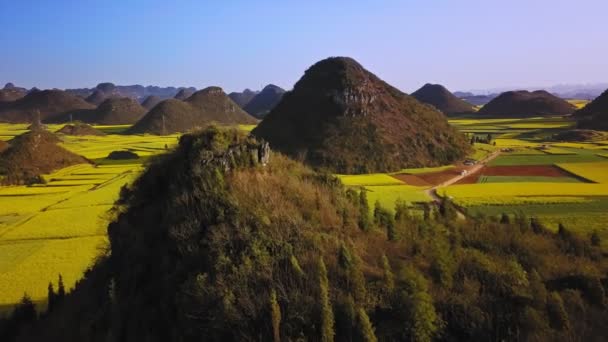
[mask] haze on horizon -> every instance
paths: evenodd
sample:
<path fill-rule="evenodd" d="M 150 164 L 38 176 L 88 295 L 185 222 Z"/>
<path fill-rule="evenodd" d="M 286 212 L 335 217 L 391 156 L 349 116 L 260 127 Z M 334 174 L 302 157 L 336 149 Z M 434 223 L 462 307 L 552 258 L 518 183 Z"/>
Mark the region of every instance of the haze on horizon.
<path fill-rule="evenodd" d="M 0 83 L 12 82 L 19 86 L 46 88 L 69 88 L 90 87 L 105 81 L 123 85 L 193 86 L 200 88 L 216 84 L 229 92 L 246 88 L 258 89 L 271 82 L 289 90 L 311 63 L 330 56 L 351 56 L 388 82 L 410 93 L 427 82 L 441 83 L 453 90 L 548 86 L 559 84 L 604 83 L 608 81 L 608 47 L 606 43 L 608 2 L 601 0 L 514 0 L 506 2 L 465 0 L 461 1 L 429 0 L 368 2 L 337 0 L 330 3 L 318 0 L 296 2 L 262 1 L 168 1 L 164 0 L 106 1 L 0 1 L 0 41 L 2 48 L 0 60 Z"/>

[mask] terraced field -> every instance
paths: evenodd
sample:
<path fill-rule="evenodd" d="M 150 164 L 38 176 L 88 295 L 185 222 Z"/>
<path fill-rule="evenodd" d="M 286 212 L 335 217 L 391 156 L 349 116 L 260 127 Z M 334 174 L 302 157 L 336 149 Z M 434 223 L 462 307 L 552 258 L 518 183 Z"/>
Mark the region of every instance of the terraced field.
<path fill-rule="evenodd" d="M 107 136 L 61 136 L 63 147 L 96 162 L 97 166 L 85 164 L 72 166 L 44 176 L 47 183 L 28 187 L 24 186 L 0 187 L 0 290 L 0 310 L 11 307 L 27 292 L 37 303 L 46 300 L 48 282 L 56 282 L 60 273 L 67 288 L 71 288 L 107 244 L 106 228 L 111 216 L 109 211 L 123 186 L 132 182 L 142 169 L 142 163 L 150 156 L 161 153 L 177 144 L 179 136 L 128 136 L 116 134 L 124 130 L 126 126 L 102 126 L 97 128 L 107 132 Z M 0 124 L 0 139 L 7 140 L 26 131 L 27 125 L 14 125 Z M 130 150 L 141 156 L 140 160 L 114 161 L 105 159 L 113 150 Z M 48 130 L 57 131 L 62 125 L 49 125 Z"/>

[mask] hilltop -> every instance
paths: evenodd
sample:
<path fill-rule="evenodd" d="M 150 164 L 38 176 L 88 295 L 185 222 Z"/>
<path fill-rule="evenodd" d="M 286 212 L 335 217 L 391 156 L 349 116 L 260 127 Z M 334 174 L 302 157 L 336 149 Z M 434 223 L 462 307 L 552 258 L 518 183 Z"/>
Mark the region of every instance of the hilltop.
<path fill-rule="evenodd" d="M 365 69 L 352 58 L 337 57 L 323 60 L 310 67 L 296 84 L 293 90 L 285 94 L 280 102 L 253 131 L 255 135 L 269 141 L 273 148 L 318 167 L 341 173 L 361 173 L 393 171 L 408 167 L 433 166 L 448 164 L 465 156 L 470 147 L 462 134 L 449 125 L 444 115 L 430 106 L 423 104 L 386 83 Z"/>
<path fill-rule="evenodd" d="M 7 83 L 2 90 L 1 88 L 0 91 L 0 102 L 11 102 L 19 99 L 25 96 L 28 92 L 26 89 L 22 88 L 16 87 L 11 83 Z"/>
<path fill-rule="evenodd" d="M 276 106 L 280 101 L 282 97 L 285 92 L 285 90 L 273 84 L 268 84 L 262 91 L 256 95 L 245 105 L 244 110 L 253 116 L 258 118 L 262 118 Z"/>
<path fill-rule="evenodd" d="M 249 89 L 246 89 L 242 92 L 233 92 L 228 95 L 234 102 L 242 108 L 243 108 L 260 92 L 258 91 L 253 91 Z"/>
<path fill-rule="evenodd" d="M 7 184 L 26 184 L 37 183 L 41 181 L 41 175 L 72 165 L 84 163 L 89 163 L 86 159 L 73 153 L 68 151 L 56 144 L 61 141 L 53 134 L 44 130 L 34 130 L 16 137 L 10 141 L 10 147 L 0 154 L 0 175 L 3 175 L 2 183 Z"/>
<path fill-rule="evenodd" d="M 146 111 L 137 101 L 130 98 L 114 98 L 105 99 L 97 108 L 89 110 L 83 110 L 58 117 L 50 122 L 62 123 L 74 121 L 78 121 L 86 123 L 104 125 L 126 125 L 133 124 L 143 117 Z"/>
<path fill-rule="evenodd" d="M 106 134 L 98 130 L 87 124 L 81 123 L 77 123 L 71 124 L 66 125 L 56 132 L 67 135 L 80 136 L 88 136 L 86 135 L 100 136 L 104 135 Z"/>
<path fill-rule="evenodd" d="M 5 121 L 13 123 L 27 123 L 32 121 L 36 112 L 40 112 L 40 119 L 45 122 L 54 120 L 60 117 L 83 110 L 92 109 L 96 107 L 83 99 L 60 90 L 42 90 L 44 91 L 30 92 L 24 97 L 15 101 L 4 104 L 0 109 L 0 121 Z"/>
<path fill-rule="evenodd" d="M 447 115 L 469 113 L 475 112 L 472 105 L 457 97 L 442 85 L 438 84 L 431 84 L 427 83 L 411 95 L 421 102 L 429 104 L 433 106 Z"/>
<path fill-rule="evenodd" d="M 581 109 L 575 112 L 574 116 L 578 118 L 579 122 L 578 126 L 581 128 L 604 130 L 608 130 L 608 89 L 605 92 Z"/>
<path fill-rule="evenodd" d="M 534 92 L 524 91 L 511 91 L 502 93 L 480 109 L 478 113 L 487 116 L 525 117 L 560 115 L 566 115 L 571 114 L 575 111 L 575 107 L 566 101 L 543 90 L 533 91 Z"/>
<path fill-rule="evenodd" d="M 566 330 L 586 341 L 607 334 L 608 314 L 604 287 L 606 263 L 600 248 L 562 228 L 557 234 L 524 217 L 501 223 L 489 219 L 457 220 L 454 207 L 448 201 L 434 215 L 426 206 L 424 218 L 413 214 L 403 201 L 393 211 L 376 205 L 372 215 L 365 191 L 345 189 L 337 178 L 313 170 L 282 155 L 270 152 L 267 144 L 239 131 L 214 128 L 182 137 L 176 150 L 153 161 L 133 184 L 123 189 L 113 211 L 115 218 L 108 228 L 110 247 L 74 290 L 38 322 L 16 321 L 17 341 L 271 341 L 434 341 L 501 341 L 560 340 Z"/>
<path fill-rule="evenodd" d="M 104 102 L 108 97 L 114 97 L 108 95 L 101 90 L 97 89 L 89 96 L 85 99 L 88 102 L 97 106 Z"/>
<path fill-rule="evenodd" d="M 142 103 L 141 104 L 146 110 L 150 110 L 151 109 L 163 100 L 163 99 L 157 96 L 152 95 L 147 97 L 146 97 Z"/>
<path fill-rule="evenodd" d="M 185 132 L 214 123 L 230 125 L 237 124 L 253 124 L 258 121 L 245 112 L 225 94 L 221 88 L 217 87 L 209 87 L 195 93 L 184 101 L 173 99 L 166 100 L 160 103 L 151 110 L 128 131 L 132 133 L 142 133 L 169 134 L 177 132 Z"/>
<path fill-rule="evenodd" d="M 183 88 L 185 89 L 180 89 L 178 93 L 173 97 L 176 99 L 181 100 L 185 100 L 187 99 L 194 94 L 195 91 L 191 89 L 187 89 Z"/>

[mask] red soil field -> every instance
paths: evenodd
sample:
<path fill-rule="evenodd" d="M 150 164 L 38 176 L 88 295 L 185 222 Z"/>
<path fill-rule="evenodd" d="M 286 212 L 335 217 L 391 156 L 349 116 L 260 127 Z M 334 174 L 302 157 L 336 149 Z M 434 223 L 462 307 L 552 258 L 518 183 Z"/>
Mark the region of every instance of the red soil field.
<path fill-rule="evenodd" d="M 455 168 L 447 170 L 438 172 L 425 173 L 413 175 L 409 174 L 403 174 L 393 175 L 393 177 L 398 179 L 404 182 L 409 185 L 418 186 L 435 186 L 445 182 L 455 177 L 460 175 L 460 173 L 464 168 Z"/>
<path fill-rule="evenodd" d="M 557 167 L 549 165 L 533 165 L 527 166 L 521 165 L 523 166 L 486 166 L 479 172 L 463 179 L 455 184 L 476 184 L 480 176 L 531 176 L 554 177 L 571 177 L 572 175 Z"/>

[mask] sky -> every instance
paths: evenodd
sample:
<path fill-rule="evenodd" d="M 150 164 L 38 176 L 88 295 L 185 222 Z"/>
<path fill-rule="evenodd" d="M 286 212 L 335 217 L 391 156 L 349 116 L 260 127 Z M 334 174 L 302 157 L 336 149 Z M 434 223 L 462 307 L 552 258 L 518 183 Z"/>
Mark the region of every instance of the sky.
<path fill-rule="evenodd" d="M 12 82 L 22 87 L 55 88 L 92 87 L 101 82 L 166 86 L 220 86 L 229 92 L 246 88 L 259 89 L 270 82 L 289 90 L 311 64 L 330 56 L 350 56 L 384 80 L 406 92 L 411 92 L 428 82 L 443 84 L 452 90 L 460 90 L 564 84 L 604 83 L 608 81 L 608 1 L 604 0 L 394 0 L 359 1 L 355 0 L 291 0 L 287 1 L 247 0 L 172 0 L 0 0 L 0 83 Z"/>

